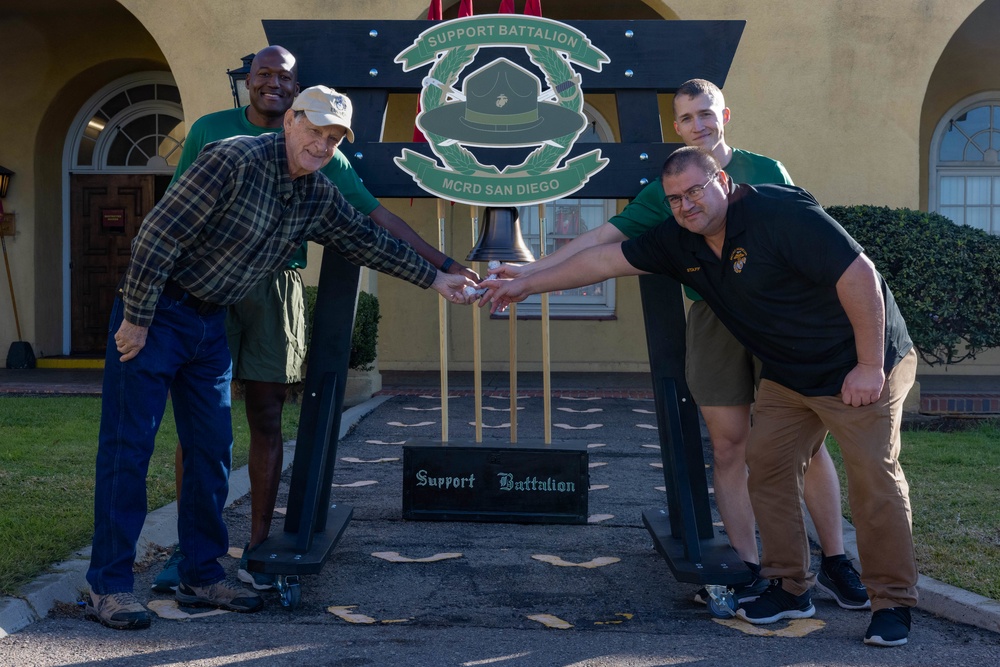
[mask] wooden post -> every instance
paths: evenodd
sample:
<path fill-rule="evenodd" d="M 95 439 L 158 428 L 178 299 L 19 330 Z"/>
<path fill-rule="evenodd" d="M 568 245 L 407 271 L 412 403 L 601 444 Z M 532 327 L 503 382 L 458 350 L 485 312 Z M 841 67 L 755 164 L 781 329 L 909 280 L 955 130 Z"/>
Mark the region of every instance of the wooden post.
<path fill-rule="evenodd" d="M 475 431 L 476 442 L 482 442 L 483 437 L 482 414 L 482 376 L 481 343 L 481 322 L 482 310 L 475 303 L 472 307 L 473 315 L 473 345 L 474 367 Z M 471 206 L 471 217 L 473 248 L 478 242 L 478 207 Z M 479 263 L 479 272 L 482 277 L 482 263 Z"/>
<path fill-rule="evenodd" d="M 511 303 L 509 309 L 510 369 L 509 367 L 510 379 L 510 443 L 517 443 L 517 326 L 516 303 Z"/>
<path fill-rule="evenodd" d="M 449 440 L 448 381 L 448 304 L 443 295 L 439 297 L 439 343 L 440 365 L 441 403 L 441 438 L 444 443 Z M 437 207 L 439 242 L 439 249 L 445 253 L 445 201 L 439 198 L 437 202 Z"/>
<path fill-rule="evenodd" d="M 541 326 L 542 348 L 543 398 L 544 422 L 544 443 L 551 444 L 552 419 L 551 410 L 551 380 L 550 365 L 549 292 L 544 292 L 541 296 Z M 546 205 L 543 203 L 538 205 L 540 249 L 540 258 L 546 255 L 547 240 L 546 235 Z"/>

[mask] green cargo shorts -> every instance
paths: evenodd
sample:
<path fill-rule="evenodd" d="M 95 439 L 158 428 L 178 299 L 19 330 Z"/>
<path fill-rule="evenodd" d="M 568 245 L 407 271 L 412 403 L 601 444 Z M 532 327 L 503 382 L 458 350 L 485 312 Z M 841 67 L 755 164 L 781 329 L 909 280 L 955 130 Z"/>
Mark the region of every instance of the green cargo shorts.
<path fill-rule="evenodd" d="M 302 378 L 302 367 L 306 353 L 305 310 L 302 279 L 297 270 L 287 269 L 278 272 L 254 286 L 244 299 L 228 309 L 226 325 L 228 342 L 233 360 L 233 379 L 288 384 L 299 382 Z"/>
<path fill-rule="evenodd" d="M 728 330 L 704 301 L 694 301 L 689 309 L 686 327 L 686 344 L 685 377 L 692 396 L 699 406 L 727 406 L 748 405 L 754 402 L 755 381 L 759 376 L 759 363 Z"/>

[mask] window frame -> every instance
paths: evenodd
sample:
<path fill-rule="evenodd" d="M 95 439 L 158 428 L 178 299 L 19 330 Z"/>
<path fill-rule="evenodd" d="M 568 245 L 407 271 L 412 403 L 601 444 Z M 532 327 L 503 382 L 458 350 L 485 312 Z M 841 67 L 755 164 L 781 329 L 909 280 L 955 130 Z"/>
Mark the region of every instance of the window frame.
<path fill-rule="evenodd" d="M 928 188 L 928 210 L 939 213 L 959 224 L 967 224 L 969 208 L 988 210 L 986 232 L 1000 236 L 1000 91 L 990 91 L 977 94 L 964 99 L 950 108 L 942 117 L 935 128 L 930 146 Z M 983 107 L 990 108 L 991 115 L 985 130 L 995 135 L 981 160 L 942 160 L 941 153 L 945 140 L 954 123 L 967 114 Z M 991 186 L 987 188 L 988 201 L 984 203 L 970 203 L 968 198 L 969 178 L 989 178 Z M 963 178 L 963 195 L 961 204 L 942 203 L 945 190 L 942 184 L 945 178 Z M 956 221 L 948 209 L 963 208 L 962 220 Z M 973 139 L 967 135 L 966 149 Z M 971 225 L 981 229 L 982 225 Z"/>

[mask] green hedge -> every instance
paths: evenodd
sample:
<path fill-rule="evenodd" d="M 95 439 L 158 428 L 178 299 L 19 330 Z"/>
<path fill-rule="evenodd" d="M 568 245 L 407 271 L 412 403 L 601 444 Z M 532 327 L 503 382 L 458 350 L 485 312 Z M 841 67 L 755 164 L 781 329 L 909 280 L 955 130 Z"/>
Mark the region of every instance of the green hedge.
<path fill-rule="evenodd" d="M 377 356 L 378 324 L 381 318 L 378 299 L 374 295 L 361 291 L 359 295 L 353 331 L 350 355 L 349 368 L 356 370 L 368 371 L 372 369 Z M 304 294 L 307 318 L 307 335 L 310 345 L 317 293 L 317 286 L 306 286 Z"/>
<path fill-rule="evenodd" d="M 971 358 L 983 350 L 1000 346 L 1000 238 L 968 226 L 954 224 L 950 219 L 935 213 L 870 206 L 832 206 L 824 209 L 835 219 L 861 244 L 889 285 L 904 317 L 910 334 L 921 357 L 929 364 L 953 364 Z"/>

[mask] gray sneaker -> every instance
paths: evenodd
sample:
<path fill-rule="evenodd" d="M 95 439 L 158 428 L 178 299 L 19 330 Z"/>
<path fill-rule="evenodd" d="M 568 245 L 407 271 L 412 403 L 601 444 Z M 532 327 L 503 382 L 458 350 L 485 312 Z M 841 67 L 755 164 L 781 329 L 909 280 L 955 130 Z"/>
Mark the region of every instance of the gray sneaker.
<path fill-rule="evenodd" d="M 213 584 L 202 587 L 189 586 L 181 581 L 178 587 L 175 596 L 179 604 L 198 607 L 212 607 L 244 613 L 250 613 L 260 611 L 264 606 L 264 600 L 255 592 L 233 584 L 224 580 Z"/>
<path fill-rule="evenodd" d="M 151 614 L 138 600 L 132 592 L 124 592 L 101 595 L 91 591 L 90 600 L 86 608 L 86 613 L 88 617 L 114 629 L 147 629 L 151 623 Z"/>

